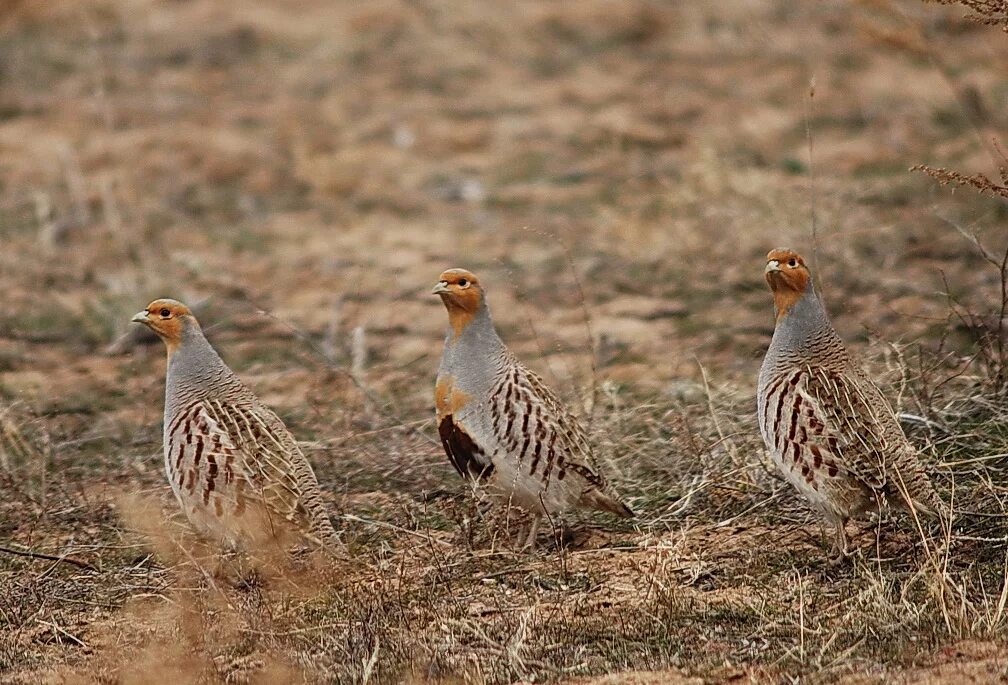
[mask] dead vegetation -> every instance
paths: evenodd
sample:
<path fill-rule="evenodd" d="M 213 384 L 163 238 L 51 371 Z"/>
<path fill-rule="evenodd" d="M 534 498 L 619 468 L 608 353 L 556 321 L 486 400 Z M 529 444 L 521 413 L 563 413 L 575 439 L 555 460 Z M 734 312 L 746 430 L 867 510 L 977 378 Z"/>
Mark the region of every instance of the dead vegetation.
<path fill-rule="evenodd" d="M 1002 677 L 1008 601 L 1008 410 L 1005 403 L 1005 204 L 988 194 L 948 193 L 909 165 L 971 170 L 945 179 L 996 192 L 1001 182 L 985 131 L 1003 131 L 1005 38 L 949 9 L 917 2 L 817 3 L 461 3 L 52 0 L 0 8 L 0 474 L 0 545 L 36 558 L 0 552 L 0 681 L 7 682 L 618 682 L 764 681 L 947 682 Z M 755 374 L 771 330 L 770 299 L 760 278 L 763 254 L 778 245 L 809 246 L 808 133 L 814 138 L 819 277 L 837 326 L 879 380 L 956 514 L 951 531 L 924 530 L 896 515 L 850 528 L 863 552 L 847 568 L 828 568 L 819 523 L 766 460 L 754 417 Z M 337 565 L 303 557 L 279 569 L 267 559 L 220 559 L 190 538 L 164 483 L 160 452 L 163 352 L 126 329 L 131 315 L 152 298 L 169 294 L 196 304 L 211 342 L 303 441 L 354 557 Z M 579 521 L 574 548 L 515 553 L 501 524 L 469 498 L 437 444 L 431 390 L 445 321 L 429 287 L 451 265 L 481 272 L 503 337 L 590 420 L 602 463 L 640 518 L 632 524 L 601 517 Z M 816 84 L 814 111 L 805 103 L 811 76 Z"/>
<path fill-rule="evenodd" d="M 1008 32 L 1008 7 L 1000 0 L 930 0 L 945 5 L 957 5 L 967 8 L 971 13 L 966 18 L 979 24 L 990 26 L 998 26 Z"/>

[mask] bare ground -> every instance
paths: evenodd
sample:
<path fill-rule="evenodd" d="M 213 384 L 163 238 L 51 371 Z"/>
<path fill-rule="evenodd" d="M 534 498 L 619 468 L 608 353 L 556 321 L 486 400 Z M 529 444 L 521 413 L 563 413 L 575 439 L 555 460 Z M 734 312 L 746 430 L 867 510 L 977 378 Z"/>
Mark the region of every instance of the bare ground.
<path fill-rule="evenodd" d="M 998 519 L 960 516 L 946 535 L 888 515 L 856 529 L 861 553 L 848 565 L 832 569 L 817 521 L 772 470 L 756 430 L 752 394 L 773 319 L 760 271 L 768 248 L 789 244 L 810 254 L 836 325 L 881 382 L 943 493 L 965 511 L 1003 512 L 1007 442 L 1005 398 L 990 383 L 998 368 L 977 344 L 977 322 L 954 311 L 997 312 L 1001 280 L 960 228 L 999 255 L 1007 248 L 1005 205 L 907 171 L 918 162 L 995 175 L 999 157 L 990 140 L 1004 130 L 1006 36 L 961 18 L 963 10 L 913 2 L 646 2 L 514 3 L 197 0 L 54 0 L 0 4 L 0 545 L 79 561 L 91 568 L 0 553 L 0 682 L 573 682 L 988 682 L 1005 677 L 1006 526 Z M 189 537 L 163 480 L 159 453 L 164 361 L 156 341 L 128 332 L 128 317 L 154 297 L 171 295 L 195 304 L 216 348 L 305 443 L 354 558 L 334 565 L 311 558 L 249 576 L 242 560 L 220 559 Z M 512 348 L 587 416 L 609 476 L 641 516 L 631 525 L 601 516 L 577 519 L 574 548 L 515 552 L 505 522 L 487 519 L 456 477 L 437 443 L 430 396 L 446 317 L 429 287 L 448 266 L 467 266 L 486 281 L 496 322 Z M 360 327 L 367 358 L 351 380 L 353 330 Z"/>

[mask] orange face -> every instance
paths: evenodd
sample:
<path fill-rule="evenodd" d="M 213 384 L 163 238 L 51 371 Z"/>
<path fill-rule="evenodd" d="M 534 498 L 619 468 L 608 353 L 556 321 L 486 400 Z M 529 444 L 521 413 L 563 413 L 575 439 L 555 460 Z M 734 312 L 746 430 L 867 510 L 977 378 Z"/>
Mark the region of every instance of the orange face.
<path fill-rule="evenodd" d="M 774 249 L 767 254 L 767 264 L 765 270 L 765 277 L 771 289 L 776 292 L 780 290 L 791 290 L 800 294 L 804 292 L 810 280 L 810 274 L 804 260 L 800 254 L 788 249 Z"/>
<path fill-rule="evenodd" d="M 191 310 L 181 302 L 170 299 L 158 299 L 151 302 L 144 311 L 138 313 L 132 318 L 133 322 L 141 323 L 147 326 L 166 342 L 170 351 L 181 342 L 183 327 L 187 318 L 195 322 Z"/>
<path fill-rule="evenodd" d="M 471 312 L 477 311 L 482 303 L 483 292 L 479 281 L 475 275 L 466 270 L 457 268 L 448 270 L 442 273 L 437 284 L 431 292 L 440 296 L 450 310 L 456 308 Z"/>
<path fill-rule="evenodd" d="M 448 270 L 442 273 L 437 284 L 433 288 L 432 293 L 440 296 L 448 311 L 450 323 L 457 337 L 467 327 L 481 307 L 483 300 L 483 291 L 479 281 L 475 275 L 466 270 L 457 268 Z"/>
<path fill-rule="evenodd" d="M 775 308 L 778 320 L 786 314 L 805 292 L 811 280 L 810 273 L 801 255 L 789 249 L 775 249 L 768 252 L 765 270 L 765 277 L 774 295 Z"/>

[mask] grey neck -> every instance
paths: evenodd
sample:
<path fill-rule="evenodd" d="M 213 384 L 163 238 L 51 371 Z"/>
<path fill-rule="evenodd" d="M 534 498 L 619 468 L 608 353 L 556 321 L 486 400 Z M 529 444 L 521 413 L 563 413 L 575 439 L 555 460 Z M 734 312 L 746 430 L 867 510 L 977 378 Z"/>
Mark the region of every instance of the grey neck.
<path fill-rule="evenodd" d="M 446 340 L 446 350 L 451 349 L 459 350 L 478 349 L 484 352 L 498 348 L 504 349 L 504 345 L 495 329 L 488 307 L 484 301 L 470 323 L 456 336 L 454 330 L 449 328 Z"/>
<path fill-rule="evenodd" d="M 184 323 L 182 330 L 182 339 L 177 349 L 169 358 L 167 370 L 166 393 L 166 416 L 176 409 L 195 401 L 221 397 L 231 399 L 238 393 L 244 392 L 244 386 L 228 367 L 206 339 L 196 321 L 192 320 Z"/>
<path fill-rule="evenodd" d="M 483 303 L 473 319 L 457 337 L 453 329 L 449 327 L 445 343 L 439 374 L 451 375 L 462 388 L 471 393 L 480 393 L 486 391 L 496 382 L 499 372 L 506 364 L 508 353 L 506 348 L 495 329 L 487 305 Z"/>
<path fill-rule="evenodd" d="M 830 322 L 826 312 L 810 281 L 804 294 L 777 323 L 770 346 L 771 351 L 786 350 L 803 357 L 809 355 L 814 351 L 819 352 L 824 345 L 842 345 Z"/>

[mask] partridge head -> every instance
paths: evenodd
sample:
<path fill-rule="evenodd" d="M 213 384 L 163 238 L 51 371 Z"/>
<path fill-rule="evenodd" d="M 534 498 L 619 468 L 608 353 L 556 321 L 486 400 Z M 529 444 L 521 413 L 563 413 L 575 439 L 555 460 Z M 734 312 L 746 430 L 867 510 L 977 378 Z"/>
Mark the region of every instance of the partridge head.
<path fill-rule="evenodd" d="M 187 328 L 199 329 L 199 324 L 189 307 L 174 299 L 163 298 L 154 300 L 142 311 L 134 315 L 131 322 L 140 323 L 148 327 L 164 341 L 167 347 L 169 356 L 174 353 L 182 342 Z"/>
<path fill-rule="evenodd" d="M 440 296 L 448 312 L 450 324 L 456 336 L 470 324 L 484 305 L 484 293 L 480 280 L 472 273 L 462 268 L 454 268 L 445 271 L 440 275 L 438 283 L 434 287 L 431 293 Z"/>
<path fill-rule="evenodd" d="M 767 256 L 767 261 L 764 273 L 766 280 L 774 295 L 775 308 L 778 321 L 787 314 L 794 305 L 811 287 L 812 280 L 811 275 L 802 256 L 793 250 L 779 248 L 770 251 Z"/>

